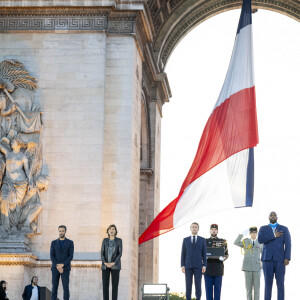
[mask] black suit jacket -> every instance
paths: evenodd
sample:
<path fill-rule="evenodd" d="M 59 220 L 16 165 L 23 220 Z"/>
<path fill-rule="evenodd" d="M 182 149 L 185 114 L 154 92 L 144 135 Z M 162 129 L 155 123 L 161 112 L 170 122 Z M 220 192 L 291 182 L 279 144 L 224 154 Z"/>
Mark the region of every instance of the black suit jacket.
<path fill-rule="evenodd" d="M 26 286 L 22 295 L 23 300 L 30 300 L 30 299 L 32 295 L 32 291 L 33 287 L 31 283 L 30 285 L 28 285 Z M 38 290 L 38 299 L 40 300 L 40 286 L 37 286 Z"/>
<path fill-rule="evenodd" d="M 192 243 L 191 236 L 184 238 L 183 241 L 181 255 L 181 267 L 190 268 L 202 268 L 203 266 L 207 267 L 207 259 L 206 242 L 204 238 L 200 236 L 197 235 L 197 240 L 195 244 Z"/>
<path fill-rule="evenodd" d="M 122 255 L 122 239 L 116 237 L 115 239 L 116 243 L 112 257 L 111 262 L 115 262 L 115 266 L 111 269 L 116 270 L 121 270 L 121 261 L 120 259 Z M 104 238 L 102 244 L 101 251 L 102 269 L 104 270 L 106 269 L 105 262 L 108 262 L 108 254 L 109 238 Z"/>
<path fill-rule="evenodd" d="M 10 299 L 6 298 L 6 294 L 5 291 L 1 290 L 0 293 L 0 300 L 8 300 Z"/>
<path fill-rule="evenodd" d="M 51 242 L 50 254 L 51 262 L 52 260 L 52 265 L 51 269 L 52 271 L 56 269 L 56 265 L 59 264 L 64 264 L 64 268 L 63 266 L 64 271 L 70 271 L 71 269 L 71 262 L 73 258 L 74 252 L 74 245 L 73 241 L 66 238 L 65 241 L 64 245 L 62 249 L 60 249 L 59 240 L 60 239 L 57 239 Z"/>

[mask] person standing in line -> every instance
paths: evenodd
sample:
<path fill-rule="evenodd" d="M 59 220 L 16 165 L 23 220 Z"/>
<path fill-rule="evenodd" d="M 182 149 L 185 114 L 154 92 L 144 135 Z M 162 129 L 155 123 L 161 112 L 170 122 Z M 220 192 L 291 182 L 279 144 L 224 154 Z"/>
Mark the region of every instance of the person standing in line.
<path fill-rule="evenodd" d="M 242 240 L 244 234 L 239 234 L 237 238 L 234 243 L 237 246 L 241 247 L 243 250 L 244 259 L 243 262 L 242 271 L 244 271 L 247 296 L 247 300 L 252 300 L 252 291 L 254 288 L 254 300 L 259 300 L 260 296 L 260 279 L 261 263 L 260 258 L 262 251 L 262 244 L 259 244 L 257 238 L 257 227 L 250 227 L 248 232 L 250 232 L 250 239 L 246 238 Z"/>
<path fill-rule="evenodd" d="M 109 300 L 109 281 L 111 275 L 112 281 L 112 300 L 117 300 L 118 296 L 118 291 L 119 279 L 121 267 L 122 245 L 122 239 L 116 237 L 118 232 L 116 226 L 112 223 L 107 229 L 108 238 L 104 238 L 102 243 L 101 252 L 102 267 L 101 265 L 102 272 L 103 292 L 103 300 Z"/>
<path fill-rule="evenodd" d="M 57 292 L 59 284 L 59 280 L 61 276 L 63 288 L 63 300 L 70 300 L 69 285 L 69 280 L 71 268 L 71 261 L 73 260 L 74 250 L 74 245 L 73 241 L 66 238 L 66 233 L 67 229 L 65 225 L 60 225 L 58 228 L 59 234 L 59 238 L 51 242 L 50 252 L 50 256 L 52 263 L 51 272 L 52 270 L 52 289 L 51 300 L 57 300 Z"/>
<path fill-rule="evenodd" d="M 224 256 L 221 256 L 217 259 L 208 257 L 207 263 L 207 267 L 204 278 L 205 278 L 206 298 L 208 300 L 220 300 L 221 296 L 222 279 L 224 274 L 224 261 L 229 257 L 228 251 L 227 240 L 223 239 L 217 237 L 218 231 L 218 225 L 213 223 L 210 227 L 210 231 L 211 237 L 206 240 L 206 247 L 213 248 L 224 248 Z"/>
<path fill-rule="evenodd" d="M 284 300 L 284 282 L 285 270 L 291 259 L 291 237 L 288 228 L 277 223 L 278 218 L 276 212 L 271 212 L 269 216 L 269 225 L 262 226 L 259 231 L 258 238 L 258 242 L 263 244 L 263 251 L 262 255 L 263 269 L 265 281 L 265 300 L 271 300 L 272 294 L 272 289 L 274 274 L 276 279 L 278 300 Z"/>
<path fill-rule="evenodd" d="M 201 296 L 201 287 L 202 275 L 206 270 L 207 261 L 206 254 L 206 243 L 204 238 L 198 235 L 199 227 L 199 223 L 193 222 L 190 227 L 191 235 L 183 239 L 182 249 L 181 254 L 181 268 L 183 273 L 185 273 L 186 289 L 186 299 L 191 300 L 192 287 L 193 277 L 194 276 L 195 287 L 196 293 L 196 299 L 200 300 Z"/>
<path fill-rule="evenodd" d="M 2 280 L 0 282 L 0 300 L 9 300 L 7 296 L 7 285 L 6 281 Z"/>
<path fill-rule="evenodd" d="M 40 286 L 38 286 L 38 278 L 37 276 L 33 276 L 31 280 L 31 284 L 30 284 L 26 286 L 25 287 L 24 291 L 22 295 L 23 300 L 40 300 Z"/>

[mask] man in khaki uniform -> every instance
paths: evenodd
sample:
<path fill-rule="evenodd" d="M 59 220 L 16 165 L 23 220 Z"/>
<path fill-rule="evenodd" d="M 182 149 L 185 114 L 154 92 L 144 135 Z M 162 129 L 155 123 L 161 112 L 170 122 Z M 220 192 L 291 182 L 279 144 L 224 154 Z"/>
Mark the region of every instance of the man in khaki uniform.
<path fill-rule="evenodd" d="M 237 238 L 234 243 L 236 245 L 242 248 L 242 253 L 244 256 L 242 270 L 245 274 L 245 278 L 247 294 L 247 300 L 252 300 L 252 290 L 254 287 L 254 300 L 259 300 L 260 288 L 260 276 L 261 264 L 260 257 L 263 249 L 263 245 L 258 243 L 257 238 L 257 227 L 250 227 L 249 229 L 251 238 L 246 238 L 242 240 L 244 234 L 239 234 Z"/>

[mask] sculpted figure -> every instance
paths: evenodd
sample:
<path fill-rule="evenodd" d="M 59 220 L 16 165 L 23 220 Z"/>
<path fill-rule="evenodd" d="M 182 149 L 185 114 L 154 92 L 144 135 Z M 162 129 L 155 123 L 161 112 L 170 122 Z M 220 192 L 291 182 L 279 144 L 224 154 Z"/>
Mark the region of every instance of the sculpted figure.
<path fill-rule="evenodd" d="M 6 170 L 2 185 L 0 194 L 1 198 L 1 218 L 2 224 L 7 231 L 12 227 L 18 225 L 18 215 L 21 209 L 21 205 L 27 191 L 28 187 L 29 169 L 28 164 L 28 160 L 25 154 L 19 150 L 26 145 L 16 136 L 11 143 L 11 150 L 9 145 L 4 142 L 0 143 L 0 151 L 5 155 L 6 159 Z"/>
<path fill-rule="evenodd" d="M 20 240 L 26 235 L 28 237 L 38 233 L 39 215 L 43 208 L 40 198 L 40 193 L 48 188 L 49 181 L 49 177 L 46 165 L 43 164 L 42 145 L 42 134 L 43 130 L 42 117 L 39 100 L 35 98 L 35 91 L 37 87 L 37 80 L 31 76 L 22 63 L 16 60 L 5 60 L 0 63 L 0 179 L 0 238 L 11 235 Z"/>
<path fill-rule="evenodd" d="M 8 116 L 15 112 L 17 108 L 17 104 L 13 104 L 10 108 L 9 105 L 8 105 L 6 97 L 4 93 L 0 93 L 0 136 L 1 138 L 7 135 L 9 132 L 10 131 L 12 122 L 10 117 Z"/>
<path fill-rule="evenodd" d="M 24 222 L 24 226 L 29 227 L 35 232 L 37 227 L 37 225 L 34 221 L 41 211 L 42 210 L 42 206 L 39 195 L 40 195 L 40 192 L 47 190 L 49 182 L 49 178 L 48 174 L 42 167 L 42 154 L 41 143 L 29 142 L 25 154 L 28 159 L 29 165 L 29 182 L 32 184 L 28 190 L 26 195 L 23 200 L 23 204 L 22 213 L 20 217 L 20 222 Z"/>

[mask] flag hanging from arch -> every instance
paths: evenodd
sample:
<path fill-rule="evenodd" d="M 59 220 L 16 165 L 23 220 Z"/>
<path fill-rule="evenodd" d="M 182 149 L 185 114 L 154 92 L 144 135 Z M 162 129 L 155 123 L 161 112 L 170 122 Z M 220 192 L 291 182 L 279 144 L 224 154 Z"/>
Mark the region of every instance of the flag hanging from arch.
<path fill-rule="evenodd" d="M 198 217 L 230 208 L 252 206 L 254 186 L 254 148 L 258 143 L 258 132 L 253 64 L 251 0 L 244 0 L 231 59 L 224 83 L 218 99 L 203 131 L 194 160 L 177 197 L 163 209 L 139 238 L 139 244 L 172 230 Z"/>

